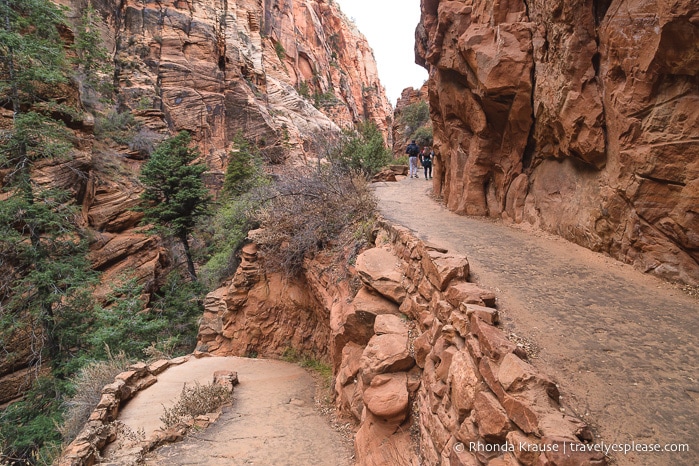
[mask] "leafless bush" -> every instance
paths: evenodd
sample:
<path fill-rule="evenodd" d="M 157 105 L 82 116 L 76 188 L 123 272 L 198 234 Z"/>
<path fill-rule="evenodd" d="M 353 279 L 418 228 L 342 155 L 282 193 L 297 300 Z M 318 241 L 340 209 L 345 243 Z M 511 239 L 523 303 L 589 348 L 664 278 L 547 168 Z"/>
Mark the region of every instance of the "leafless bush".
<path fill-rule="evenodd" d="M 196 416 L 217 411 L 222 406 L 230 401 L 231 397 L 231 393 L 224 387 L 220 385 L 212 383 L 205 385 L 196 384 L 192 387 L 184 386 L 179 398 L 172 408 L 164 408 L 164 414 L 160 418 L 167 429 L 187 420 L 195 418 Z"/>
<path fill-rule="evenodd" d="M 146 440 L 145 428 L 141 427 L 139 429 L 135 430 L 120 421 L 116 420 L 111 423 L 113 425 L 117 440 L 116 445 L 118 449 L 130 448 Z"/>
<path fill-rule="evenodd" d="M 261 226 L 261 232 L 257 239 L 266 253 L 266 263 L 271 269 L 282 271 L 289 275 L 296 275 L 301 271 L 304 259 L 313 255 L 324 248 L 335 239 L 346 229 L 355 227 L 372 219 L 375 212 L 375 201 L 369 190 L 365 178 L 359 174 L 338 169 L 332 165 L 325 165 L 300 173 L 291 173 L 280 179 L 267 195 L 268 203 L 257 213 L 257 219 Z"/>
<path fill-rule="evenodd" d="M 130 363 L 123 352 L 113 357 L 107 348 L 108 357 L 106 361 L 93 362 L 83 367 L 73 381 L 76 388 L 76 393 L 66 404 L 67 409 L 64 419 L 64 424 L 59 428 L 65 443 L 70 443 L 80 432 L 87 422 L 91 413 L 99 403 L 104 386 L 114 382 L 115 376 L 127 369 Z"/>
<path fill-rule="evenodd" d="M 149 157 L 152 152 L 154 151 L 156 146 L 164 139 L 162 135 L 142 126 L 129 143 L 129 149 L 138 152 L 140 157 L 145 158 Z"/>

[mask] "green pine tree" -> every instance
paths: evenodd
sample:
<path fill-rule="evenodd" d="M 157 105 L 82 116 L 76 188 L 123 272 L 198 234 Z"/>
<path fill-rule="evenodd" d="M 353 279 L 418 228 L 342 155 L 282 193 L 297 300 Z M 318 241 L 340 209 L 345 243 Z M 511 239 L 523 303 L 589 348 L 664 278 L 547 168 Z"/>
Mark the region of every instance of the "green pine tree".
<path fill-rule="evenodd" d="M 207 168 L 203 163 L 191 164 L 199 155 L 197 149 L 188 147 L 191 139 L 188 132 L 183 131 L 176 136 L 165 140 L 158 146 L 142 169 L 140 179 L 146 188 L 140 197 L 148 204 L 141 209 L 145 214 L 145 221 L 153 222 L 160 232 L 174 236 L 183 246 L 187 262 L 188 271 L 192 279 L 196 282 L 196 274 L 189 243 L 189 236 L 200 218 L 208 214 L 209 195 L 201 178 Z"/>
<path fill-rule="evenodd" d="M 72 154 L 71 134 L 57 115 L 66 118 L 79 113 L 59 101 L 56 90 L 67 81 L 67 67 L 62 43 L 58 31 L 64 20 L 62 10 L 47 0 L 0 0 L 0 105 L 13 111 L 13 123 L 0 130 L 0 306 L 0 347 L 4 352 L 5 362 L 16 368 L 33 367 L 35 377 L 45 361 L 50 360 L 53 366 L 52 375 L 46 383 L 36 383 L 27 400 L 2 413 L 0 421 L 0 443 L 3 457 L 26 459 L 37 456 L 43 445 L 61 440 L 54 423 L 59 417 L 60 392 L 65 385 L 60 379 L 68 375 L 62 369 L 74 350 L 80 346 L 83 326 L 74 324 L 90 322 L 85 313 L 91 309 L 86 288 L 94 278 L 86 258 L 87 238 L 76 226 L 77 208 L 69 192 L 37 183 L 32 177 L 34 166 L 40 162 L 70 158 Z M 20 341 L 31 350 L 29 359 L 8 351 Z M 51 403 L 37 403 L 36 399 L 55 400 Z"/>
<path fill-rule="evenodd" d="M 0 133 L 0 164 L 5 174 L 1 189 L 3 200 L 0 206 L 1 291 L 3 328 L 0 344 L 28 323 L 32 326 L 34 362 L 38 368 L 46 354 L 55 362 L 60 354 L 62 325 L 57 316 L 71 301 L 71 297 L 90 280 L 89 265 L 85 259 L 86 243 L 75 225 L 75 209 L 69 192 L 38 185 L 30 175 L 35 163 L 42 160 L 68 158 L 71 154 L 70 134 L 61 120 L 53 119 L 50 111 L 60 107 L 50 93 L 54 86 L 66 81 L 63 49 L 57 27 L 63 23 L 62 11 L 47 0 L 0 0 L 0 101 L 13 108 L 13 127 Z"/>
<path fill-rule="evenodd" d="M 345 140 L 340 157 L 340 163 L 347 168 L 361 171 L 365 176 L 370 177 L 379 171 L 391 161 L 390 151 L 387 149 L 382 136 L 376 124 L 370 121 L 366 121 L 359 123 L 357 132 L 349 131 L 345 132 Z"/>
<path fill-rule="evenodd" d="M 82 12 L 81 18 L 76 27 L 75 41 L 72 47 L 75 53 L 74 63 L 78 66 L 78 73 L 84 85 L 83 90 L 88 93 L 97 92 L 103 96 L 112 94 L 113 88 L 111 81 L 114 68 L 111 56 L 103 44 L 99 31 L 101 19 L 98 13 L 89 2 Z"/>

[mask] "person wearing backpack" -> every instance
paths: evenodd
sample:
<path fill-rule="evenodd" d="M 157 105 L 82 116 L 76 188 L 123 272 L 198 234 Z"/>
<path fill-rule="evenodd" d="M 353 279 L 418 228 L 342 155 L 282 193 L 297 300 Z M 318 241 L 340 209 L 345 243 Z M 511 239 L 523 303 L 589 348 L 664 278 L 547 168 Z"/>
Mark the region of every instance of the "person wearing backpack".
<path fill-rule="evenodd" d="M 417 145 L 415 140 L 411 140 L 413 141 L 408 145 L 406 149 L 406 153 L 409 157 L 409 172 L 410 178 L 418 178 L 417 172 L 418 166 L 417 168 L 418 157 L 420 150 L 418 145 Z"/>
<path fill-rule="evenodd" d="M 434 151 L 428 151 L 427 147 L 424 147 L 422 152 L 420 155 L 420 162 L 424 169 L 424 175 L 426 180 L 432 179 L 432 162 L 434 155 Z M 429 174 L 429 179 L 428 177 Z"/>

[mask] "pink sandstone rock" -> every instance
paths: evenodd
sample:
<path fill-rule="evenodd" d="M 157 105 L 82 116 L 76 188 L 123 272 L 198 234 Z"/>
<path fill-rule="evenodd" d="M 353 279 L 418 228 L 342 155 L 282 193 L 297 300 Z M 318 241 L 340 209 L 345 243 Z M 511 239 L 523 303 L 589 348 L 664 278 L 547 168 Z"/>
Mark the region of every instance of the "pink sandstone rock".
<path fill-rule="evenodd" d="M 364 283 L 395 303 L 402 303 L 406 295 L 406 291 L 402 284 L 403 278 L 403 263 L 393 253 L 383 248 L 372 248 L 357 256 L 356 263 L 356 270 Z"/>
<path fill-rule="evenodd" d="M 364 390 L 363 397 L 366 408 L 379 418 L 388 423 L 402 423 L 407 417 L 409 413 L 409 400 L 407 386 L 407 376 L 405 372 L 398 372 L 400 373 L 380 374 L 373 378 L 370 385 Z"/>
<path fill-rule="evenodd" d="M 480 0 L 468 3 L 443 0 L 421 0 L 422 18 L 416 32 L 416 58 L 429 72 L 428 88 L 436 154 L 433 186 L 450 210 L 463 214 L 487 216 L 532 224 L 594 250 L 605 252 L 640 269 L 666 278 L 697 284 L 699 278 L 699 219 L 693 210 L 699 201 L 699 161 L 696 71 L 697 3 L 691 0 L 674 1 L 672 7 L 649 0 L 633 0 L 620 8 L 607 2 L 526 1 L 518 0 L 496 3 Z"/>

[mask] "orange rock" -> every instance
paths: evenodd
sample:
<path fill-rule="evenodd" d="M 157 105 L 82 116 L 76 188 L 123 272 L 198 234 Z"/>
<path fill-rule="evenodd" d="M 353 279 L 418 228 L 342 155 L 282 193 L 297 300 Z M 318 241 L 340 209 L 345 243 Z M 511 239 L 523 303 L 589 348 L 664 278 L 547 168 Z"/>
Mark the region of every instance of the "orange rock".
<path fill-rule="evenodd" d="M 429 70 L 429 101 L 435 141 L 434 188 L 451 211 L 530 223 L 572 241 L 669 279 L 699 284 L 698 235 L 699 219 L 692 211 L 699 201 L 699 147 L 696 143 L 699 116 L 695 110 L 699 91 L 694 80 L 698 64 L 695 46 L 699 36 L 690 19 L 698 12 L 693 0 L 676 1 L 671 9 L 650 0 L 635 0 L 622 9 L 608 9 L 609 3 L 551 1 L 530 3 L 519 0 L 495 4 L 482 0 L 467 3 L 442 0 L 424 0 L 416 41 L 417 61 Z M 405 91 L 406 98 L 413 98 L 414 90 Z"/>
<path fill-rule="evenodd" d="M 400 373 L 380 374 L 373 378 L 370 385 L 364 390 L 363 397 L 366 408 L 379 418 L 388 423 L 402 423 L 407 417 L 409 413 L 409 400 L 407 386 L 407 377 L 405 372 L 398 372 Z"/>

